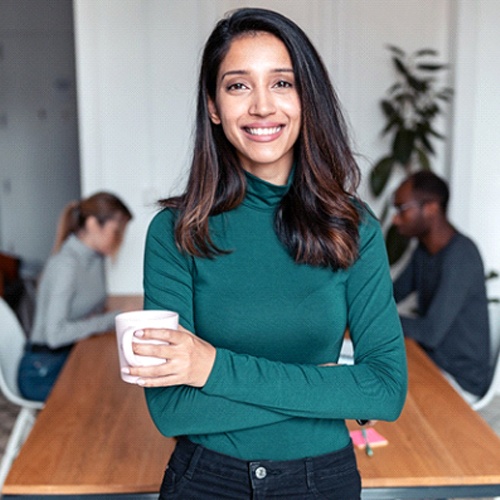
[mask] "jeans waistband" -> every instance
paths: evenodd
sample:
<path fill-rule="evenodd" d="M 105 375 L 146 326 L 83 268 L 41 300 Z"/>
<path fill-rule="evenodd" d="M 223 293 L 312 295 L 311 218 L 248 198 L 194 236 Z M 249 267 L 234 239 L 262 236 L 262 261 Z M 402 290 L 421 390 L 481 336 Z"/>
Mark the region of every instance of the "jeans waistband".
<path fill-rule="evenodd" d="M 73 344 L 67 345 L 61 347 L 55 348 L 50 348 L 49 346 L 41 344 L 35 344 L 28 342 L 25 347 L 25 351 L 33 353 L 41 353 L 45 354 L 49 353 L 54 354 L 59 354 L 69 352 L 73 346 Z"/>
<path fill-rule="evenodd" d="M 292 473 L 310 468 L 317 470 L 328 468 L 339 471 L 346 467 L 348 468 L 356 463 L 355 456 L 352 444 L 340 450 L 332 452 L 327 454 L 299 459 L 279 461 L 273 460 L 257 460 L 247 461 L 219 453 L 208 449 L 191 441 L 184 437 L 179 438 L 175 451 L 178 454 L 184 454 L 190 457 L 196 452 L 199 456 L 198 463 L 202 468 L 205 463 L 210 469 L 217 463 L 223 463 L 226 470 L 236 472 L 242 472 L 244 473 L 257 467 L 265 467 L 269 470 L 279 471 L 282 473 L 287 471 Z"/>

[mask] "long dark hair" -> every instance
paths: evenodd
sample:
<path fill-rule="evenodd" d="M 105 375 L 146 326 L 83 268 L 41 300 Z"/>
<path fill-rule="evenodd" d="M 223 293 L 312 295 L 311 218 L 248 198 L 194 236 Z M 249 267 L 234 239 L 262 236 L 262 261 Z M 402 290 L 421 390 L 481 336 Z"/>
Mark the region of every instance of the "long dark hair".
<path fill-rule="evenodd" d="M 218 71 L 234 39 L 258 32 L 268 32 L 283 42 L 289 52 L 295 75 L 296 86 L 301 103 L 301 131 L 295 147 L 295 171 L 290 189 L 283 198 L 275 214 L 275 229 L 279 239 L 298 263 L 335 268 L 347 268 L 357 257 L 360 214 L 353 201 L 359 182 L 359 170 L 348 144 L 345 124 L 336 95 L 323 62 L 305 33 L 293 22 L 279 13 L 259 8 L 243 8 L 235 11 L 218 23 L 205 44 L 199 78 L 194 152 L 186 192 L 181 196 L 161 201 L 162 206 L 179 210 L 175 231 L 176 242 L 180 250 L 195 256 L 212 257 L 225 251 L 214 244 L 209 233 L 208 217 L 236 208 L 245 196 L 246 180 L 235 150 L 225 136 L 221 126 L 213 124 L 209 118 L 208 100 L 215 102 Z"/>

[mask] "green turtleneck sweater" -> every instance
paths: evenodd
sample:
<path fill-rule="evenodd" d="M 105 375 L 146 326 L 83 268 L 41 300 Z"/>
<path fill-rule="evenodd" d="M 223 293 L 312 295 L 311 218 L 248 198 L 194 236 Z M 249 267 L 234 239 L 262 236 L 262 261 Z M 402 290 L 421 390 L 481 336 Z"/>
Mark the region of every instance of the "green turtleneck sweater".
<path fill-rule="evenodd" d="M 178 251 L 174 241 L 174 211 L 164 209 L 151 221 L 146 242 L 144 273 L 145 308 L 179 311 L 181 325 L 217 347 L 216 361 L 203 389 L 184 386 L 145 389 L 151 415 L 160 432 L 167 436 L 187 435 L 190 440 L 215 451 L 246 460 L 268 459 L 285 460 L 314 456 L 338 450 L 350 444 L 344 418 L 395 420 L 401 411 L 406 395 L 407 379 L 404 342 L 395 304 L 383 238 L 378 223 L 368 210 L 363 209 L 360 227 L 360 256 L 349 269 L 338 271 L 296 263 L 279 241 L 273 229 L 274 211 L 288 187 L 272 185 L 247 173 L 247 194 L 242 204 L 234 210 L 210 218 L 210 231 L 216 246 L 232 252 L 212 259 L 192 257 Z M 347 326 L 355 351 L 355 365 L 318 366 L 337 361 Z"/>

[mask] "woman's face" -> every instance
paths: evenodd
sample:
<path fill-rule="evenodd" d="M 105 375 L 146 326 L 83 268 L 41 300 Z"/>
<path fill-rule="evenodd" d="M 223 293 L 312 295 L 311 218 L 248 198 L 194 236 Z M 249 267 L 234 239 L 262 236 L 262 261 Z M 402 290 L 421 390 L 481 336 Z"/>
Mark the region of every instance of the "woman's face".
<path fill-rule="evenodd" d="M 114 217 L 106 221 L 101 226 L 95 217 L 88 217 L 85 228 L 84 241 L 92 248 L 103 255 L 110 256 L 114 255 L 119 249 L 123 240 L 128 220 L 123 214 L 117 213 Z"/>
<path fill-rule="evenodd" d="M 243 168 L 254 175 L 274 184 L 286 184 L 293 161 L 293 149 L 300 132 L 301 122 L 301 102 L 295 86 L 295 79 L 290 56 L 283 42 L 269 33 L 261 32 L 235 39 L 221 65 L 217 79 L 216 100 L 208 102 L 211 120 L 214 124 L 221 125 L 228 140 L 235 147 Z"/>

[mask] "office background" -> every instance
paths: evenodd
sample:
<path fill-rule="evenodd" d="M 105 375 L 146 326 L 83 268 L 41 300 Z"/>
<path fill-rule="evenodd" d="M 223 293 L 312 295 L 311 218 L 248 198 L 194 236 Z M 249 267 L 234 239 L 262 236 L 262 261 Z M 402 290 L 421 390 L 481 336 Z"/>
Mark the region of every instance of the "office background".
<path fill-rule="evenodd" d="M 445 81 L 455 89 L 454 101 L 436 127 L 448 136 L 445 142 L 435 141 L 437 152 L 433 169 L 449 179 L 452 191 L 450 215 L 457 227 L 474 238 L 481 249 L 487 270 L 500 270 L 500 178 L 499 159 L 500 95 L 497 90 L 500 79 L 500 33 L 500 3 L 496 0 L 78 0 L 43 0 L 35 2 L 0 0 L 0 5 L 10 15 L 0 18 L 0 121 L 1 171 L 0 198 L 0 247 L 28 259 L 45 260 L 51 248 L 57 214 L 67 199 L 105 189 L 116 192 L 129 203 L 136 216 L 130 225 L 123 250 L 116 261 L 110 263 L 108 275 L 111 293 L 141 293 L 142 255 L 146 228 L 155 211 L 154 200 L 181 191 L 189 161 L 198 64 L 201 48 L 214 23 L 227 11 L 244 5 L 263 6 L 280 11 L 301 25 L 317 46 L 331 74 L 351 126 L 354 143 L 365 178 L 360 193 L 378 210 L 378 202 L 370 198 L 365 179 L 371 165 L 388 149 L 388 141 L 379 135 L 384 123 L 378 103 L 395 78 L 386 44 L 396 45 L 408 52 L 427 47 L 437 49 L 443 62 L 451 63 Z M 16 77 L 23 87 L 31 89 L 39 78 L 32 69 L 42 64 L 43 57 L 57 59 L 62 50 L 76 53 L 76 78 L 71 81 L 72 63 L 59 64 L 51 75 L 44 75 L 51 87 L 42 93 L 43 102 L 33 94 L 28 107 L 37 121 L 19 138 L 4 90 L 14 86 L 5 70 L 12 56 L 8 49 L 12 40 L 24 47 L 15 57 L 26 63 Z M 489 283 L 489 295 L 500 296 L 500 278 Z M 45 135 L 33 142 L 30 132 L 39 134 L 43 123 Z M 74 19 L 74 43 L 73 32 L 67 25 Z M 43 16 L 34 5 L 43 6 Z"/>
<path fill-rule="evenodd" d="M 226 11 L 242 5 L 260 5 L 280 11 L 300 24 L 318 47 L 330 72 L 348 117 L 363 172 L 387 150 L 387 143 L 379 135 L 384 123 L 378 103 L 395 78 L 386 44 L 394 44 L 409 52 L 426 47 L 438 49 L 443 62 L 450 62 L 449 83 L 455 90 L 455 99 L 446 116 L 436 127 L 446 131 L 447 141 L 435 143 L 438 153 L 433 168 L 449 179 L 453 195 L 450 214 L 455 224 L 478 242 L 488 269 L 500 269 L 500 225 L 496 219 L 500 214 L 500 146 L 497 137 L 500 130 L 500 94 L 495 90 L 500 82 L 499 43 L 500 2 L 493 0 L 268 0 L 264 1 L 194 0 L 75 0 L 75 21 L 82 190 L 86 194 L 101 188 L 117 190 L 132 205 L 137 216 L 130 229 L 124 251 L 110 271 L 110 286 L 114 292 L 125 293 L 141 291 L 141 259 L 146 226 L 154 212 L 153 201 L 181 190 L 189 158 L 198 62 L 202 45 L 214 24 Z M 377 210 L 377 203 L 370 200 L 365 181 L 361 190 Z"/>

